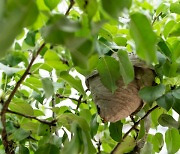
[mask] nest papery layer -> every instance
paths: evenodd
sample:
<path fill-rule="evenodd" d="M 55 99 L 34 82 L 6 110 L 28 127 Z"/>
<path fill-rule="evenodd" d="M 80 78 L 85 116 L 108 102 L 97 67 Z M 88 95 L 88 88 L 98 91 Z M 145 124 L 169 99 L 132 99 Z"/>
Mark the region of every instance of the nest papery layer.
<path fill-rule="evenodd" d="M 100 80 L 100 77 L 97 75 L 92 78 L 89 79 L 89 82 L 90 88 L 94 101 L 96 104 L 99 111 L 98 111 L 102 119 L 104 119 L 104 121 L 108 121 L 113 122 L 123 119 L 130 115 L 137 110 L 137 109 L 141 104 L 141 100 L 138 95 L 138 86 L 136 81 L 135 80 L 127 85 L 127 86 L 124 85 L 123 80 L 120 79 L 117 84 L 118 86 L 117 90 L 113 93 L 104 86 Z"/>

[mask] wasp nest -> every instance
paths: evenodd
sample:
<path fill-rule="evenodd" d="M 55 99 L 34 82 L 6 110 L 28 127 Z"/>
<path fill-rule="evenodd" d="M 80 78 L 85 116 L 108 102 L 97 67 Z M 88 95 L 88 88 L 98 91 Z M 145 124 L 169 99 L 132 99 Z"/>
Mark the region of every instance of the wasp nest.
<path fill-rule="evenodd" d="M 134 54 L 130 54 L 129 57 L 134 67 L 135 77 L 135 79 L 125 87 L 123 80 L 119 79 L 117 83 L 118 87 L 114 93 L 113 93 L 103 85 L 98 74 L 96 71 L 92 74 L 86 79 L 86 83 L 92 94 L 93 99 L 97 107 L 98 112 L 101 117 L 104 121 L 115 122 L 119 120 L 123 119 L 127 117 L 138 110 L 142 105 L 142 102 L 139 96 L 138 97 L 138 92 L 142 87 L 147 86 L 151 86 L 154 80 L 155 76 L 154 71 L 146 66 L 144 62 L 138 59 Z"/>

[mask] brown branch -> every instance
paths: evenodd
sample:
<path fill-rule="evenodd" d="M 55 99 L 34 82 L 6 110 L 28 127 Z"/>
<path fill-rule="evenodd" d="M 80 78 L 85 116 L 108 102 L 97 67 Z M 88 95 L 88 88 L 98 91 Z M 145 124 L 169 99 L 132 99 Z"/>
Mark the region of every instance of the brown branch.
<path fill-rule="evenodd" d="M 115 154 L 116 151 L 123 141 L 129 134 L 129 133 L 137 127 L 141 121 L 145 119 L 150 113 L 159 107 L 157 104 L 156 106 L 155 106 L 149 110 L 147 112 L 141 119 L 134 123 L 134 124 L 124 135 L 121 141 L 122 142 L 119 142 L 111 152 L 111 154 Z"/>
<path fill-rule="evenodd" d="M 50 126 L 56 126 L 56 124 L 55 124 L 57 120 L 53 119 L 55 120 L 49 121 L 41 119 L 36 118 L 38 117 L 27 115 L 17 112 L 7 109 L 7 113 L 9 113 L 17 115 L 22 116 L 29 119 L 33 119 L 39 121 L 41 123 L 46 124 Z"/>
<path fill-rule="evenodd" d="M 2 131 L 1 136 L 2 134 L 2 140 L 5 150 L 7 154 L 14 154 L 14 150 L 10 147 L 12 146 L 11 142 L 8 141 L 6 129 L 6 113 L 8 109 L 8 107 L 11 101 L 19 87 L 26 77 L 28 75 L 33 63 L 45 45 L 45 43 L 43 43 L 40 47 L 36 53 L 32 58 L 27 68 L 24 73 L 21 77 L 19 81 L 16 84 L 13 90 L 10 94 L 7 100 L 4 102 L 1 114 L 1 120 L 3 128 Z"/>
<path fill-rule="evenodd" d="M 69 13 L 71 9 L 75 3 L 75 1 L 74 0 L 70 0 L 70 4 L 65 14 L 66 17 Z"/>

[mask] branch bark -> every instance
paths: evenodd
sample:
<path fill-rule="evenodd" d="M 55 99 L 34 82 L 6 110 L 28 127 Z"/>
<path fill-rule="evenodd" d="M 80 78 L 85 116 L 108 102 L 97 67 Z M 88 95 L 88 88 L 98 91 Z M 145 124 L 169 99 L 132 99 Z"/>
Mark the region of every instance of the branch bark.
<path fill-rule="evenodd" d="M 71 9 L 75 3 L 74 0 L 70 0 L 70 4 L 65 14 L 66 17 L 69 13 Z"/>
<path fill-rule="evenodd" d="M 7 113 L 15 114 L 16 115 L 23 116 L 23 117 L 36 120 L 44 124 L 46 124 L 50 126 L 56 126 L 56 124 L 55 124 L 57 120 L 55 119 L 51 121 L 44 120 L 42 119 L 38 119 L 37 117 L 23 114 L 18 112 L 12 111 L 8 109 L 7 108 Z"/>
<path fill-rule="evenodd" d="M 27 68 L 24 73 L 21 77 L 19 81 L 16 84 L 13 90 L 10 94 L 8 98 L 4 103 L 2 109 L 1 116 L 1 120 L 3 128 L 2 131 L 1 136 L 2 134 L 2 140 L 5 150 L 6 153 L 9 154 L 14 154 L 14 149 L 10 147 L 14 147 L 12 146 L 12 142 L 8 141 L 8 139 L 6 129 L 6 113 L 8 109 L 8 107 L 16 92 L 21 84 L 29 73 L 30 69 L 31 69 L 32 65 L 39 54 L 44 47 L 45 45 L 45 43 L 43 43 L 40 47 L 36 53 L 32 58 Z"/>
<path fill-rule="evenodd" d="M 118 148 L 126 137 L 128 136 L 130 132 L 136 128 L 142 120 L 143 120 L 153 111 L 159 107 L 157 104 L 156 106 L 155 106 L 149 110 L 147 112 L 141 119 L 134 123 L 134 124 L 124 135 L 121 142 L 119 142 L 111 152 L 111 154 L 115 154 Z"/>

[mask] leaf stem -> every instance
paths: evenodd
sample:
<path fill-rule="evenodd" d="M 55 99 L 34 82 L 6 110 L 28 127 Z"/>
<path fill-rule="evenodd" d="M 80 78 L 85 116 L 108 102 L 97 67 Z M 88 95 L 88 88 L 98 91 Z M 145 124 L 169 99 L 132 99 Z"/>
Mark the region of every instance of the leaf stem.
<path fill-rule="evenodd" d="M 74 0 L 70 0 L 70 4 L 65 14 L 66 17 L 69 13 L 71 9 L 75 3 Z"/>
<path fill-rule="evenodd" d="M 129 134 L 129 133 L 137 127 L 141 121 L 145 119 L 150 113 L 159 107 L 157 104 L 156 106 L 155 106 L 149 110 L 147 112 L 141 119 L 134 123 L 134 124 L 124 135 L 121 141 L 122 142 L 119 142 L 111 152 L 111 154 L 115 154 L 116 152 L 116 151 L 123 141 Z"/>

